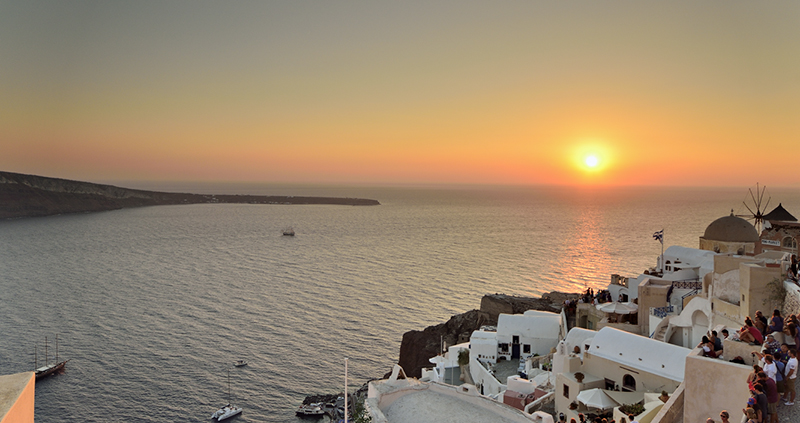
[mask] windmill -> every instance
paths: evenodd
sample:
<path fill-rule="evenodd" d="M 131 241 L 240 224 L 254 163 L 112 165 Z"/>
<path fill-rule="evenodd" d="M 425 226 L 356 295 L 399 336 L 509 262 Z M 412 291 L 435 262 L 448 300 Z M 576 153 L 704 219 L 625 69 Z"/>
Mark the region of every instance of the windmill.
<path fill-rule="evenodd" d="M 764 216 L 772 196 L 766 195 L 766 186 L 762 187 L 757 183 L 755 193 L 753 192 L 752 187 L 748 189 L 748 195 L 745 196 L 743 203 L 749 214 L 737 214 L 736 216 L 744 218 L 752 222 L 758 233 L 760 234 L 763 228 Z M 767 197 L 765 203 L 764 201 L 765 194 Z"/>

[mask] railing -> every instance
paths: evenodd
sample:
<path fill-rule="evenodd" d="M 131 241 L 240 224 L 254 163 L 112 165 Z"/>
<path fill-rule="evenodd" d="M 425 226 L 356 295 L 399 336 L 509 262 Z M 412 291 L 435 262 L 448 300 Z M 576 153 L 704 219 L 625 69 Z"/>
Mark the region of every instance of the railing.
<path fill-rule="evenodd" d="M 669 314 L 674 312 L 674 306 L 670 305 L 671 306 L 659 307 L 651 307 L 650 310 L 650 314 L 652 315 L 663 319 L 664 318 Z"/>
<path fill-rule="evenodd" d="M 685 289 L 702 290 L 702 282 L 699 281 L 699 279 L 689 279 L 691 280 L 673 281 L 672 286 L 676 289 Z"/>
<path fill-rule="evenodd" d="M 702 290 L 702 283 L 698 278 L 690 279 L 678 281 L 673 281 L 668 291 L 667 296 L 667 302 L 671 302 L 671 296 L 674 289 L 683 289 Z"/>
<path fill-rule="evenodd" d="M 701 292 L 702 288 L 703 287 L 699 288 L 696 288 L 688 293 L 682 296 L 681 300 L 681 304 L 683 304 L 683 300 L 684 300 L 688 297 L 693 296 Z"/>

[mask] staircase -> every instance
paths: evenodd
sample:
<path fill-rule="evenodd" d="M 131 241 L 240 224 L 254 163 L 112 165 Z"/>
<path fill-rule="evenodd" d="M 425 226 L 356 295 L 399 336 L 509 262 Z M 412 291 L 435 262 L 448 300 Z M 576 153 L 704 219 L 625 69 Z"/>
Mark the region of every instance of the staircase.
<path fill-rule="evenodd" d="M 669 321 L 672 316 L 668 316 L 660 322 L 656 328 L 652 337 L 655 340 L 666 342 L 665 336 L 667 331 L 669 327 Z"/>

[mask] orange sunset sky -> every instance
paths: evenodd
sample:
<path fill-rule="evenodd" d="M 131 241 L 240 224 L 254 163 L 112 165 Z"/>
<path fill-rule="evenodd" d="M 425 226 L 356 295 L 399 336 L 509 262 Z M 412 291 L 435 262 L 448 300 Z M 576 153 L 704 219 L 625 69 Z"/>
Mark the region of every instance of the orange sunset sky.
<path fill-rule="evenodd" d="M 773 186 L 800 186 L 800 2 L 706 1 L 418 1 L 384 2 L 240 1 L 175 1 L 0 1 L 0 170 L 98 182 L 129 181 L 237 181 L 291 183 L 380 184 L 429 183 L 749 186 L 759 182 Z"/>

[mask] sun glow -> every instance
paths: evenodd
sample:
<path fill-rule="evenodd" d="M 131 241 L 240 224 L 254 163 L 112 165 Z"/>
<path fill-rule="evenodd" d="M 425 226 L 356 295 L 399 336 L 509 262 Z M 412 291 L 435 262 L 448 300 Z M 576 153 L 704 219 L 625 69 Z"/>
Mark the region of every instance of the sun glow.
<path fill-rule="evenodd" d="M 576 176 L 581 183 L 590 183 L 592 184 L 608 182 L 611 176 L 608 171 L 612 168 L 612 164 L 615 155 L 608 143 L 601 140 L 588 140 L 580 144 L 574 145 L 569 153 L 569 159 L 574 170 L 578 171 Z"/>

